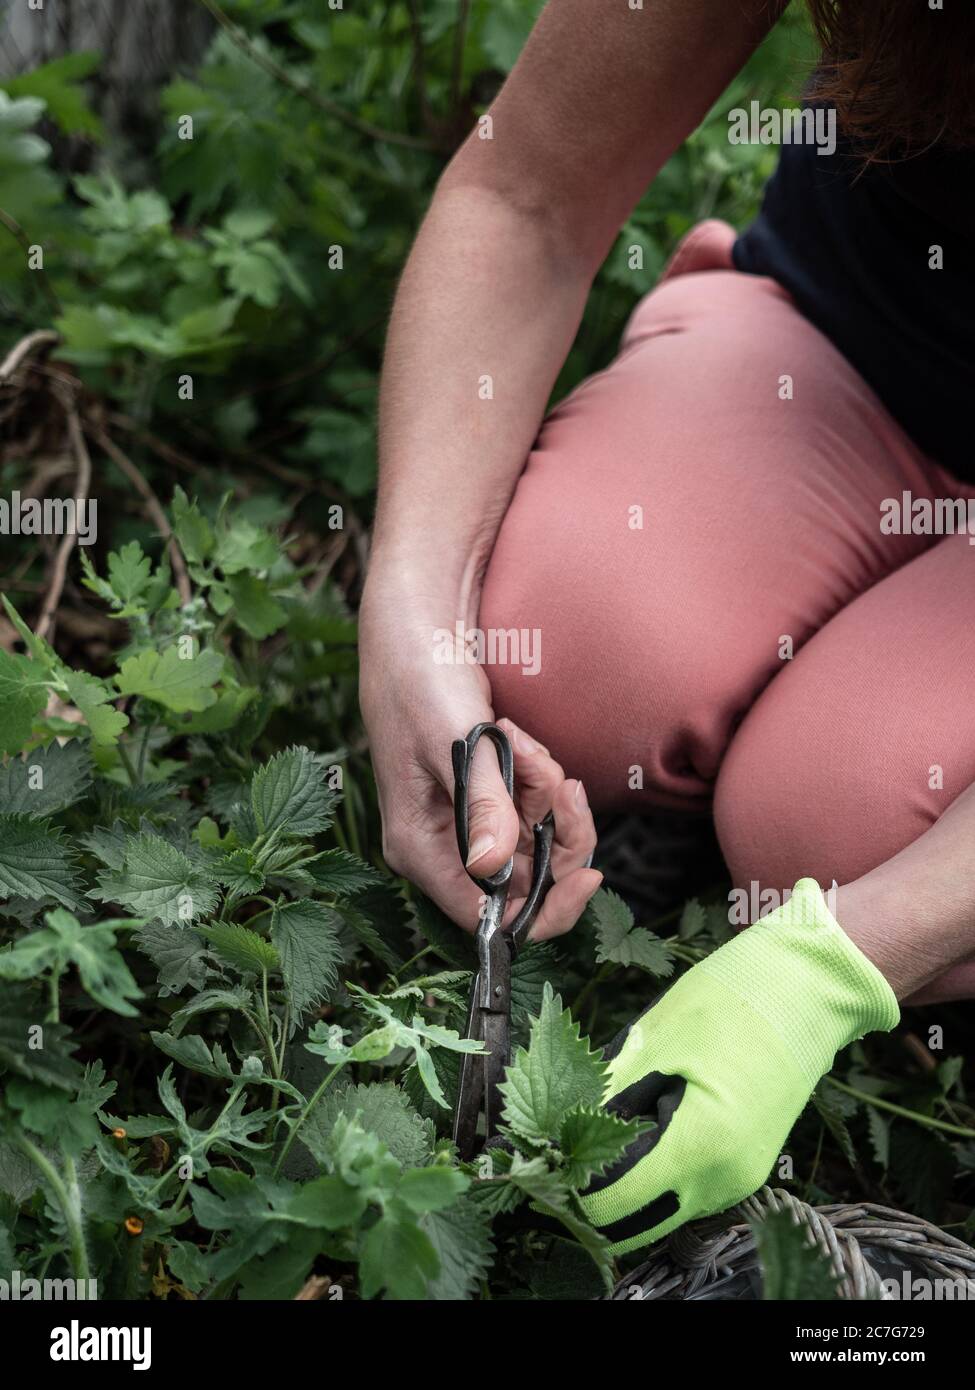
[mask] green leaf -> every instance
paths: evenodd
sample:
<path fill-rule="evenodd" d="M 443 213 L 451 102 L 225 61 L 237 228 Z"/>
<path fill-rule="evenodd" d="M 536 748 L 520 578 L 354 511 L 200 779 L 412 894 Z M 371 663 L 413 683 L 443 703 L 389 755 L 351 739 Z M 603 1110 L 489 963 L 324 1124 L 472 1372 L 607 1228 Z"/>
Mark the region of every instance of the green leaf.
<path fill-rule="evenodd" d="M 116 696 L 105 683 L 83 672 L 76 672 L 64 669 L 60 674 L 70 700 L 84 716 L 95 744 L 110 745 L 116 742 L 120 733 L 129 723 L 128 716 L 112 707 L 111 702 Z"/>
<path fill-rule="evenodd" d="M 141 917 L 158 919 L 165 924 L 181 923 L 187 925 L 212 911 L 219 895 L 207 873 L 178 848 L 158 835 L 145 833 L 130 838 L 126 845 L 122 871 L 104 871 L 99 877 L 99 886 L 91 891 L 90 896 L 127 907 Z"/>
<path fill-rule="evenodd" d="M 876 1162 L 886 1171 L 890 1160 L 890 1120 L 873 1106 L 868 1105 L 866 1109 L 870 1142 Z"/>
<path fill-rule="evenodd" d="M 434 1125 L 421 1117 L 401 1090 L 391 1082 L 347 1086 L 327 1091 L 309 1114 L 298 1134 L 300 1140 L 319 1163 L 325 1163 L 327 1140 L 340 1116 L 356 1121 L 364 1130 L 378 1138 L 404 1168 L 418 1167 L 429 1161 L 433 1151 Z"/>
<path fill-rule="evenodd" d="M 70 908 L 76 905 L 77 874 L 70 847 L 63 841 L 61 830 L 50 826 L 48 822 L 20 815 L 0 815 L 0 898 L 15 896 L 31 899 L 51 897 Z"/>
<path fill-rule="evenodd" d="M 439 1275 L 439 1259 L 431 1240 L 415 1222 L 402 1219 L 396 1215 L 383 1215 L 367 1232 L 360 1254 L 360 1285 L 363 1298 L 373 1298 L 383 1290 L 394 1300 L 422 1300 L 426 1297 L 427 1281 Z"/>
<path fill-rule="evenodd" d="M 172 1034 L 150 1031 L 149 1037 L 161 1051 L 190 1070 L 221 1079 L 230 1079 L 234 1077 L 234 1073 L 225 1053 L 219 1045 L 214 1045 L 212 1051 L 203 1038 L 198 1035 L 179 1037 Z"/>
<path fill-rule="evenodd" d="M 206 710 L 218 698 L 212 688 L 222 675 L 224 658 L 212 649 L 198 651 L 194 643 L 192 655 L 182 656 L 179 642 L 175 643 L 160 653 L 151 649 L 124 660 L 114 680 L 123 695 L 138 695 L 160 704 L 175 713 Z"/>
<path fill-rule="evenodd" d="M 565 1161 L 565 1177 L 570 1186 L 578 1190 L 586 1186 L 592 1177 L 602 1174 L 608 1165 L 616 1161 L 638 1136 L 654 1128 L 653 1123 L 624 1119 L 604 1109 L 585 1106 L 579 1106 L 566 1112 L 561 1123 L 558 1146 Z"/>
<path fill-rule="evenodd" d="M 2 84 L 9 96 L 17 98 L 27 97 L 40 98 L 45 104 L 46 114 L 65 134 L 83 136 L 98 142 L 104 137 L 104 129 L 98 116 L 87 101 L 82 82 L 95 72 L 100 62 L 98 53 L 77 51 L 66 54 L 18 76 L 6 78 Z"/>
<path fill-rule="evenodd" d="M 832 1301 L 838 1298 L 837 1281 L 829 1260 L 816 1246 L 807 1227 L 796 1222 L 791 1212 L 781 1210 L 749 1223 L 754 1233 L 763 1276 L 763 1299 L 771 1301 Z"/>
<path fill-rule="evenodd" d="M 494 1255 L 489 1214 L 482 1208 L 464 1196 L 445 1210 L 429 1213 L 421 1218 L 420 1227 L 431 1243 L 439 1260 L 439 1273 L 428 1280 L 426 1299 L 434 1301 L 457 1301 L 470 1299 L 487 1277 Z"/>
<path fill-rule="evenodd" d="M 291 747 L 272 758 L 255 772 L 251 785 L 251 802 L 259 830 L 265 836 L 279 830 L 295 838 L 313 835 L 325 829 L 331 822 L 333 810 L 338 798 L 325 784 L 323 769 L 307 747 Z"/>
<path fill-rule="evenodd" d="M 6 812 L 24 814 L 35 817 L 44 817 L 58 813 L 82 798 L 87 792 L 91 779 L 91 757 L 85 745 L 76 739 L 62 745 L 55 742 L 45 748 L 37 748 L 19 758 L 13 759 L 0 770 L 0 803 Z"/>
<path fill-rule="evenodd" d="M 504 1101 L 504 1118 L 512 1132 L 533 1143 L 558 1142 L 566 1112 L 579 1106 L 599 1107 L 602 1099 L 607 1068 L 600 1054 L 591 1050 L 587 1039 L 581 1038 L 578 1025 L 547 983 L 539 1017 L 532 1023 L 529 1048 L 519 1048 L 500 1088 Z"/>
<path fill-rule="evenodd" d="M 159 997 L 181 992 L 188 986 L 198 989 L 202 987 L 210 972 L 202 939 L 195 931 L 168 926 L 157 921 L 149 923 L 134 934 L 133 944 L 151 959 L 158 972 Z"/>
<path fill-rule="evenodd" d="M 214 544 L 213 533 L 209 523 L 200 511 L 195 501 L 190 502 L 182 488 L 178 486 L 174 489 L 171 507 L 173 532 L 184 555 L 190 564 L 202 564 L 211 555 Z"/>
<path fill-rule="evenodd" d="M 396 1198 L 417 1215 L 442 1210 L 448 1207 L 470 1187 L 470 1179 L 457 1169 L 439 1165 L 415 1168 L 403 1174 L 396 1189 Z"/>
<path fill-rule="evenodd" d="M 384 883 L 383 876 L 374 868 L 356 856 L 341 849 L 328 849 L 302 866 L 314 881 L 317 889 L 342 897 L 351 896 L 371 886 Z"/>
<path fill-rule="evenodd" d="M 287 620 L 287 612 L 273 597 L 267 582 L 251 574 L 242 573 L 228 577 L 227 586 L 233 601 L 237 623 L 247 634 L 257 640 L 263 640 L 281 628 Z"/>
<path fill-rule="evenodd" d="M 48 688 L 51 681 L 51 673 L 36 661 L 0 648 L 0 752 L 13 754 L 19 752 L 31 737 L 35 718 L 42 713 L 48 703 Z"/>
<path fill-rule="evenodd" d="M 297 1021 L 313 1005 L 321 1002 L 336 985 L 342 956 L 338 934 L 339 917 L 331 908 L 308 899 L 277 904 L 272 915 L 271 938 L 278 951 L 281 971 L 294 1016 Z"/>
<path fill-rule="evenodd" d="M 635 927 L 632 913 L 623 900 L 611 890 L 599 889 L 591 901 L 591 909 L 597 932 L 596 958 L 599 963 L 610 961 L 625 967 L 638 966 L 657 978 L 670 976 L 674 969 L 674 958 L 670 945 L 644 928 Z"/>
<path fill-rule="evenodd" d="M 136 1016 L 139 1011 L 128 1001 L 142 996 L 121 953 L 115 947 L 115 930 L 142 925 L 138 921 L 114 920 L 83 926 L 72 913 L 60 908 L 45 914 L 46 927 L 37 929 L 18 940 L 12 948 L 0 954 L 0 976 L 9 979 L 29 980 L 44 971 L 53 969 L 59 974 L 71 963 L 77 968 L 83 987 L 90 997 L 105 1008 L 124 1016 Z"/>
<path fill-rule="evenodd" d="M 0 1065 L 19 1076 L 64 1090 L 73 1090 L 80 1084 L 83 1074 L 81 1066 L 70 1055 L 76 1045 L 66 1027 L 60 1023 L 40 1022 L 43 1015 L 33 991 L 22 985 L 0 983 Z"/>
<path fill-rule="evenodd" d="M 280 967 L 280 957 L 274 945 L 256 932 L 250 929 L 230 923 L 215 922 L 207 925 L 198 925 L 197 930 L 207 941 L 215 953 L 225 962 L 244 974 L 261 974 L 265 971 L 272 971 Z"/>
<path fill-rule="evenodd" d="M 856 1109 L 856 1103 L 830 1084 L 828 1077 L 824 1077 L 817 1086 L 811 1097 L 811 1102 L 825 1125 L 837 1143 L 844 1157 L 851 1167 L 855 1167 L 858 1161 L 853 1142 L 845 1121 Z"/>

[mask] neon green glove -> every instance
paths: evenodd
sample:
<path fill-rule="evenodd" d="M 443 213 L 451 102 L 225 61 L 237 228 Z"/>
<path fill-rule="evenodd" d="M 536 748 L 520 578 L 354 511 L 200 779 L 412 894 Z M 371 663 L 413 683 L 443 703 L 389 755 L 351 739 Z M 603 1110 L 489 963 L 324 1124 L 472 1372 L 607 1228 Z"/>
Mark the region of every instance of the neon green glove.
<path fill-rule="evenodd" d="M 808 1098 L 840 1048 L 871 1031 L 892 1029 L 899 1020 L 899 1007 L 889 984 L 835 921 L 815 880 L 800 879 L 787 903 L 695 965 L 613 1042 L 606 1055 L 611 1061 L 605 1102 L 610 1111 L 654 1120 L 657 1127 L 639 1138 L 582 1196 L 589 1220 L 609 1238 L 616 1255 L 653 1242 L 692 1218 L 722 1211 L 757 1190 L 766 1180 Z"/>

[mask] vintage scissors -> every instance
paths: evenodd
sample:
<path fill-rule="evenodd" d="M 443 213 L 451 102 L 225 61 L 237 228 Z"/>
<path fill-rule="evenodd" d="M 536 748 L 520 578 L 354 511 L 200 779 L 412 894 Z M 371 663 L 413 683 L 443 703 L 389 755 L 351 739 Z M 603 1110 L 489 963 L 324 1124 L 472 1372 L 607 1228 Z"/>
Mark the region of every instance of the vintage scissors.
<path fill-rule="evenodd" d="M 484 1043 L 487 1052 L 462 1054 L 459 1090 L 454 1115 L 453 1138 L 463 1162 L 472 1159 L 476 1150 L 478 1119 L 483 1107 L 485 1119 L 485 1142 L 497 1134 L 501 1103 L 498 1087 L 510 1058 L 511 994 L 512 961 L 528 934 L 553 880 L 551 869 L 551 854 L 555 828 L 552 812 L 533 827 L 533 859 L 531 884 L 526 900 L 507 930 L 502 927 L 513 867 L 512 858 L 491 876 L 482 878 L 467 871 L 485 897 L 476 934 L 478 966 L 471 988 L 466 1037 Z M 469 782 L 477 744 L 485 736 L 495 744 L 505 787 L 513 795 L 513 757 L 510 743 L 503 730 L 491 723 L 481 723 L 451 745 L 455 780 L 454 807 L 457 841 L 462 861 L 466 864 L 469 848 Z"/>

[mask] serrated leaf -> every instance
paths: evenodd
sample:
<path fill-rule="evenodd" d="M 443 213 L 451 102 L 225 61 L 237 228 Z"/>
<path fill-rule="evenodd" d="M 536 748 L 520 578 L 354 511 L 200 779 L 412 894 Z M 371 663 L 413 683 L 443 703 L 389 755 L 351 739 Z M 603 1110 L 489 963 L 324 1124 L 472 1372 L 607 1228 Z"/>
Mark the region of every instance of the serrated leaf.
<path fill-rule="evenodd" d="M 814 1243 L 807 1227 L 796 1222 L 790 1211 L 782 1210 L 750 1222 L 755 1238 L 763 1276 L 763 1299 L 771 1301 L 832 1301 L 838 1298 L 837 1281 L 829 1260 Z"/>
<path fill-rule="evenodd" d="M 690 940 L 706 930 L 707 922 L 707 915 L 701 903 L 695 898 L 687 902 L 682 911 L 678 928 L 678 937 L 682 940 Z"/>
<path fill-rule="evenodd" d="M 444 1211 L 428 1213 L 420 1220 L 420 1227 L 430 1241 L 439 1259 L 439 1273 L 428 1280 L 426 1298 L 432 1301 L 460 1301 L 470 1299 L 487 1277 L 494 1255 L 489 1214 L 483 1206 L 472 1201 L 465 1195 Z"/>
<path fill-rule="evenodd" d="M 135 933 L 133 944 L 152 960 L 157 969 L 160 998 L 181 991 L 188 986 L 198 989 L 202 987 L 210 973 L 202 939 L 195 931 L 168 926 L 157 921 L 148 924 Z"/>
<path fill-rule="evenodd" d="M 230 923 L 215 922 L 207 925 L 201 925 L 196 928 L 220 959 L 244 974 L 261 974 L 265 971 L 269 972 L 280 967 L 280 957 L 274 945 L 251 929 Z"/>
<path fill-rule="evenodd" d="M 383 876 L 371 865 L 342 849 L 329 849 L 302 866 L 314 881 L 316 889 L 342 897 L 349 897 L 369 887 L 383 882 Z"/>
<path fill-rule="evenodd" d="M 190 564 L 203 564 L 212 552 L 214 541 L 210 524 L 200 511 L 195 501 L 191 502 L 181 487 L 177 486 L 174 490 L 171 506 L 173 530 L 181 550 Z"/>
<path fill-rule="evenodd" d="M 214 649 L 194 650 L 192 655 L 182 656 L 179 643 L 174 643 L 161 653 L 150 649 L 129 658 L 123 662 L 114 681 L 123 695 L 137 695 L 156 702 L 174 713 L 199 712 L 214 704 L 217 697 L 212 687 L 219 681 L 223 671 L 224 658 Z"/>
<path fill-rule="evenodd" d="M 532 1024 L 528 1049 L 519 1048 L 500 1088 L 504 1101 L 504 1120 L 513 1132 L 532 1143 L 557 1142 L 565 1114 L 577 1106 L 600 1106 L 607 1067 L 600 1053 L 594 1053 L 568 1010 L 563 1010 L 560 999 L 546 983 L 540 1015 Z"/>
<path fill-rule="evenodd" d="M 810 1098 L 813 1106 L 839 1146 L 842 1153 L 851 1167 L 855 1167 L 858 1161 L 855 1149 L 845 1121 L 850 1111 L 847 1104 L 848 1098 L 829 1083 L 828 1077 L 823 1077 Z"/>
<path fill-rule="evenodd" d="M 295 746 L 281 752 L 256 771 L 251 782 L 251 803 L 259 831 L 266 836 L 278 830 L 296 838 L 313 835 L 328 827 L 338 796 L 325 786 L 324 771 L 307 747 Z"/>
<path fill-rule="evenodd" d="M 336 985 L 342 956 L 337 929 L 339 918 L 331 908 L 308 898 L 276 905 L 272 915 L 271 938 L 278 952 L 282 976 L 295 1020 L 299 1019 L 314 1004 L 320 1003 Z"/>
<path fill-rule="evenodd" d="M 643 928 L 635 927 L 632 913 L 623 900 L 611 890 L 599 889 L 590 904 L 597 931 L 597 943 L 596 958 L 599 963 L 611 962 L 624 966 L 638 966 L 657 978 L 665 978 L 674 972 L 674 956 L 669 944 Z"/>
<path fill-rule="evenodd" d="M 181 850 L 159 835 L 144 833 L 129 838 L 121 871 L 105 871 L 99 877 L 99 886 L 91 891 L 91 896 L 128 907 L 139 916 L 158 919 L 165 924 L 181 923 L 186 926 L 212 911 L 217 901 L 218 893 L 208 874 Z"/>
<path fill-rule="evenodd" d="M 85 745 L 76 739 L 62 745 L 55 742 L 45 748 L 36 748 L 20 758 L 14 758 L 0 770 L 0 805 L 6 813 L 21 813 L 38 818 L 56 814 L 78 801 L 86 794 L 91 780 L 91 756 Z"/>
<path fill-rule="evenodd" d="M 587 1185 L 591 1177 L 601 1175 L 607 1166 L 614 1162 L 639 1135 L 653 1128 L 651 1123 L 633 1120 L 624 1120 L 605 1109 L 588 1106 L 579 1106 L 565 1113 L 560 1129 L 558 1145 L 565 1161 L 564 1174 L 569 1185 L 578 1190 Z"/>
<path fill-rule="evenodd" d="M 882 1169 L 886 1171 L 890 1157 L 890 1123 L 886 1116 L 873 1106 L 867 1106 L 868 1129 L 872 1151 L 875 1159 Z"/>
<path fill-rule="evenodd" d="M 179 1036 L 188 1021 L 201 1014 L 219 1011 L 238 1011 L 248 1006 L 252 997 L 250 990 L 242 986 L 231 988 L 214 988 L 201 991 L 192 997 L 171 1016 L 170 1026 L 174 1035 Z"/>
<path fill-rule="evenodd" d="M 70 846 L 63 840 L 61 831 L 42 820 L 37 820 L 25 815 L 0 815 L 0 898 L 15 896 L 36 900 L 48 896 L 70 908 L 78 904 L 76 889 L 78 878 Z"/>
<path fill-rule="evenodd" d="M 48 689 L 51 679 L 50 672 L 36 661 L 0 648 L 0 752 L 12 754 L 19 752 L 31 737 L 35 719 L 42 713 L 48 703 Z"/>
<path fill-rule="evenodd" d="M 420 1116 L 405 1094 L 391 1082 L 347 1086 L 341 1089 L 326 1092 L 309 1114 L 299 1133 L 299 1139 L 319 1163 L 325 1163 L 327 1140 L 340 1116 L 353 1120 L 364 1130 L 378 1138 L 404 1168 L 420 1167 L 432 1157 L 434 1132 L 432 1123 Z"/>

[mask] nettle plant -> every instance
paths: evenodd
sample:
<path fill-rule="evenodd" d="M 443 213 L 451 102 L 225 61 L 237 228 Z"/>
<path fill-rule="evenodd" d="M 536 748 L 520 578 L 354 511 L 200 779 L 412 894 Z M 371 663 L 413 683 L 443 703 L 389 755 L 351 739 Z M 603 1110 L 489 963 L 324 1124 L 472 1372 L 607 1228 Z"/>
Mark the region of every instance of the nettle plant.
<path fill-rule="evenodd" d="M 461 1052 L 478 1047 L 461 1037 L 471 962 L 468 939 L 419 896 L 409 903 L 381 867 L 349 849 L 359 841 L 345 778 L 349 749 L 274 748 L 273 731 L 327 711 L 347 620 L 330 600 L 308 599 L 278 537 L 224 505 L 213 519 L 177 490 L 171 523 L 194 589 L 181 602 L 166 557 L 155 561 L 133 540 L 108 555 L 103 574 L 82 557 L 83 583 L 124 627 L 111 673 L 75 671 L 3 601 L 24 650 L 0 650 L 0 1074 L 0 1276 L 96 1278 L 99 1297 L 293 1298 L 311 1278 L 337 1296 L 452 1299 L 474 1296 L 486 1283 L 499 1239 L 516 1261 L 558 1244 L 580 1289 L 596 1292 L 611 1278 L 603 1240 L 584 1221 L 575 1192 L 617 1157 L 639 1129 L 599 1111 L 605 1067 L 551 987 L 560 961 L 550 944 L 528 948 L 515 963 L 515 1015 L 522 1042 L 505 1081 L 505 1147 L 460 1166 L 447 1133 Z M 680 950 L 636 927 L 619 898 L 601 894 L 584 947 L 609 969 L 635 964 L 666 975 Z"/>

